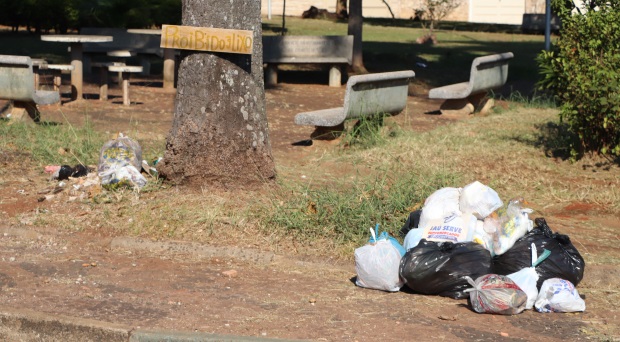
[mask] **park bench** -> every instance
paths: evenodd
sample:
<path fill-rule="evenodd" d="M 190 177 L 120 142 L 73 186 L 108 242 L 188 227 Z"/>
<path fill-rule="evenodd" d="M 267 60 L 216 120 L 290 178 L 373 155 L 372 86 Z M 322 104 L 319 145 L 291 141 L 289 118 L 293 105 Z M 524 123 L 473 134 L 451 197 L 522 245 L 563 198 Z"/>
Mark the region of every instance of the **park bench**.
<path fill-rule="evenodd" d="M 0 99 L 9 100 L 13 102 L 13 109 L 11 115 L 11 119 L 23 120 L 29 117 L 38 122 L 40 114 L 36 105 L 46 105 L 60 102 L 60 97 L 58 91 L 49 91 L 37 90 L 35 87 L 33 65 L 31 58 L 27 56 L 0 55 Z"/>
<path fill-rule="evenodd" d="M 263 63 L 266 64 L 266 69 L 265 84 L 271 86 L 276 85 L 278 81 L 277 77 L 278 65 L 283 64 L 319 64 L 330 66 L 329 77 L 329 86 L 336 87 L 340 87 L 342 83 L 341 65 L 350 65 L 352 61 L 353 41 L 353 36 L 262 36 L 263 48 Z"/>
<path fill-rule="evenodd" d="M 488 91 L 499 88 L 505 84 L 508 76 L 508 63 L 514 57 L 512 52 L 504 53 L 478 57 L 473 60 L 470 71 L 470 76 L 469 81 L 440 87 L 431 89 L 429 93 L 429 98 L 434 99 L 445 99 L 440 108 L 442 114 L 470 114 L 484 106 L 484 111 L 488 110 L 493 104 L 492 99 L 484 101 Z"/>
<path fill-rule="evenodd" d="M 113 37 L 113 42 L 97 43 L 83 43 L 84 65 L 84 69 L 90 73 L 91 61 L 94 57 L 100 57 L 104 61 L 110 61 L 107 57 L 126 58 L 136 56 L 139 58 L 143 74 L 150 74 L 150 56 L 155 56 L 163 58 L 164 54 L 163 50 L 160 46 L 160 36 L 156 35 L 141 34 L 128 32 L 128 29 L 114 28 L 105 28 L 85 27 L 80 30 L 80 34 L 91 35 L 104 35 Z"/>
<path fill-rule="evenodd" d="M 369 74 L 351 76 L 347 81 L 343 107 L 334 108 L 300 113 L 295 116 L 294 120 L 297 125 L 311 125 L 316 126 L 317 130 L 314 135 L 343 130 L 345 120 L 350 119 L 369 117 L 379 114 L 397 114 L 406 108 L 410 80 L 415 77 L 415 73 L 410 70 Z"/>

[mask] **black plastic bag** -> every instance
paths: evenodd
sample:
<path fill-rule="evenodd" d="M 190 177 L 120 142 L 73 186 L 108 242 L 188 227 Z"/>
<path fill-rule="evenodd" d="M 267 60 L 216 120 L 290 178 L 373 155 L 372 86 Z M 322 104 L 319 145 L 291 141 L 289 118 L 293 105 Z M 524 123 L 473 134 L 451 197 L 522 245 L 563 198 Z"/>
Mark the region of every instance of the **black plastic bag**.
<path fill-rule="evenodd" d="M 409 216 L 407 220 L 401 229 L 399 233 L 401 238 L 404 238 L 411 229 L 419 228 L 418 227 L 422 210 L 421 209 L 413 211 L 409 215 Z"/>
<path fill-rule="evenodd" d="M 402 258 L 399 269 L 400 276 L 406 281 L 406 285 L 412 290 L 423 294 L 444 296 L 459 299 L 466 298 L 470 295 L 463 291 L 472 286 L 462 277 L 467 276 L 476 279 L 480 276 L 491 273 L 491 253 L 481 245 L 473 242 L 454 243 L 429 241 L 422 239 L 416 247 L 410 249 Z"/>
<path fill-rule="evenodd" d="M 493 258 L 493 273 L 504 275 L 510 274 L 531 266 L 531 244 L 534 243 L 538 251 L 546 249 L 551 252 L 548 258 L 539 264 L 535 269 L 540 276 L 537 282 L 537 288 L 539 289 L 544 281 L 551 278 L 559 278 L 567 280 L 576 285 L 582 280 L 585 267 L 585 261 L 578 251 L 571 242 L 569 236 L 553 232 L 547 224 L 544 218 L 535 218 L 535 228 L 524 236 L 516 241 L 513 247 L 503 254 Z"/>

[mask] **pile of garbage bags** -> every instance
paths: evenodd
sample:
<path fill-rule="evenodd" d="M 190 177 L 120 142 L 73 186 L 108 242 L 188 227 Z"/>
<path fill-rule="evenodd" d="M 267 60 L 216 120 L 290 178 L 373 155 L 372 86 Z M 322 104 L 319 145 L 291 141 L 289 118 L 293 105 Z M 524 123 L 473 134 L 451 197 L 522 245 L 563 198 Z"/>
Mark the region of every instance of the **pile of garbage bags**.
<path fill-rule="evenodd" d="M 405 285 L 416 293 L 442 296 L 458 299 L 467 298 L 474 312 L 513 315 L 532 308 L 540 312 L 576 312 L 585 310 L 585 303 L 575 288 L 583 278 L 585 261 L 571 242 L 568 236 L 553 232 L 544 218 L 536 218 L 533 222 L 529 216 L 533 211 L 522 198 L 511 199 L 505 206 L 494 189 L 476 181 L 462 188 L 443 188 L 436 191 L 427 198 L 421 210 L 411 213 L 401 231 L 404 238 L 403 246 L 386 232 L 379 234 L 378 226 L 371 230 L 371 237 L 367 244 L 355 250 L 356 284 L 361 287 L 394 292 L 398 291 Z"/>

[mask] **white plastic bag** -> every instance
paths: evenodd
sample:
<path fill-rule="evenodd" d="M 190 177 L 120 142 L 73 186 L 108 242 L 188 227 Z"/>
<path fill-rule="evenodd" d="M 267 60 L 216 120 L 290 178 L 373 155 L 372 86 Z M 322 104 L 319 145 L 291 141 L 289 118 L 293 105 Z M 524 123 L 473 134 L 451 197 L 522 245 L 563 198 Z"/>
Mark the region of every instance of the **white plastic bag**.
<path fill-rule="evenodd" d="M 430 241 L 443 242 L 450 242 L 454 243 L 461 242 L 468 242 L 472 240 L 476 225 L 476 218 L 470 214 L 460 215 L 452 214 L 448 216 L 438 219 L 430 220 L 426 228 L 423 229 L 422 239 L 423 238 Z"/>
<path fill-rule="evenodd" d="M 585 301 L 579 296 L 578 292 L 574 286 L 570 281 L 558 278 L 551 278 L 544 281 L 542 285 L 535 303 L 535 307 L 537 311 L 546 313 L 551 312 L 578 312 L 585 311 Z"/>
<path fill-rule="evenodd" d="M 399 291 L 404 284 L 399 274 L 400 261 L 402 256 L 400 252 L 388 238 L 377 238 L 375 233 L 372 228 L 370 230 L 373 237 L 369 243 L 355 250 L 355 258 L 357 278 L 356 279 L 356 285 L 362 287 L 393 292 Z"/>
<path fill-rule="evenodd" d="M 459 200 L 462 188 L 457 188 L 445 187 L 436 191 L 426 199 L 421 213 L 418 228 L 424 229 L 429 227 L 431 220 L 439 220 L 454 214 L 458 216 L 462 214 L 459 208 Z"/>
<path fill-rule="evenodd" d="M 508 275 L 508 277 L 514 281 L 527 295 L 527 300 L 526 309 L 532 309 L 534 305 L 538 295 L 537 282 L 539 278 L 539 274 L 536 272 L 535 267 L 545 260 L 549 256 L 551 252 L 545 249 L 539 258 L 537 255 L 537 249 L 534 243 L 531 243 L 531 249 L 532 253 L 531 258 L 531 267 L 524 268 L 517 272 Z"/>
<path fill-rule="evenodd" d="M 470 213 L 482 220 L 496 210 L 502 207 L 503 203 L 495 190 L 477 181 L 473 182 L 462 188 L 459 204 L 460 211 L 464 213 Z"/>
<path fill-rule="evenodd" d="M 404 239 L 403 245 L 406 251 L 417 246 L 420 240 L 422 239 L 423 231 L 422 229 L 415 228 L 410 230 L 407 234 Z"/>
<path fill-rule="evenodd" d="M 470 277 L 466 276 L 464 277 L 473 288 L 464 290 L 470 293 L 470 302 L 474 311 L 478 313 L 486 313 L 510 315 L 521 313 L 525 308 L 527 296 L 511 279 L 505 276 L 494 274 L 489 274 L 478 277 L 475 281 Z"/>
<path fill-rule="evenodd" d="M 504 253 L 514 245 L 515 241 L 522 237 L 528 232 L 532 230 L 534 226 L 533 222 L 529 218 L 529 214 L 533 212 L 533 210 L 528 208 L 523 208 L 524 200 L 521 198 L 510 200 L 505 212 L 499 218 L 499 225 L 495 235 L 493 244 L 495 255 L 500 255 Z"/>

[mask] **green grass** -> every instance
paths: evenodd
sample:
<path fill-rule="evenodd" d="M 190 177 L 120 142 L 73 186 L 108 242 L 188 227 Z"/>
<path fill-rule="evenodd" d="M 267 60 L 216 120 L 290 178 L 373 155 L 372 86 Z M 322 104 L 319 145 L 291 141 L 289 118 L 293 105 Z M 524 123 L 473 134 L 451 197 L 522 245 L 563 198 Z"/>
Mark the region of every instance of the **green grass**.
<path fill-rule="evenodd" d="M 0 134 L 3 138 L 0 142 L 0 150 L 12 150 L 30 154 L 31 159 L 40 167 L 48 164 L 59 165 L 67 164 L 72 166 L 77 164 L 90 165 L 97 164 L 100 148 L 105 141 L 104 134 L 94 130 L 88 121 L 81 127 L 75 127 L 68 122 L 57 124 L 59 123 L 42 122 L 34 125 L 18 123 L 10 125 L 6 123 L 0 124 Z"/>

